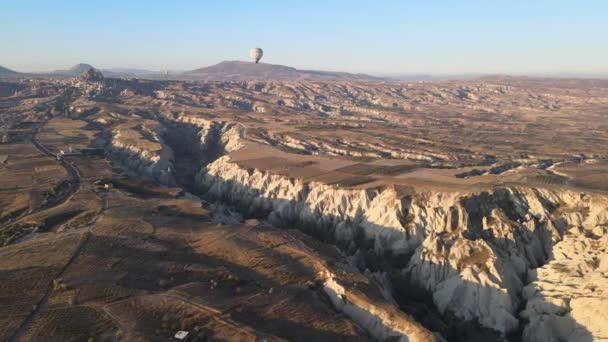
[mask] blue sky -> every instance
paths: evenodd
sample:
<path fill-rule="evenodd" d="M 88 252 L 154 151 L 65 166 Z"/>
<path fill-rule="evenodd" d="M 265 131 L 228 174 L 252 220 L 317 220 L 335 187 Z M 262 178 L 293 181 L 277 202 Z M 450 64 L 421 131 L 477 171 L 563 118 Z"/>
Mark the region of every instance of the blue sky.
<path fill-rule="evenodd" d="M 69 67 L 77 62 L 86 62 L 100 68 L 119 67 L 191 69 L 216 63 L 223 60 L 246 60 L 249 47 L 260 46 L 266 51 L 262 62 L 290 65 L 301 68 L 379 73 L 554 73 L 559 72 L 608 73 L 608 0 L 497 0 L 343 1 L 339 0 L 277 1 L 202 1 L 114 1 L 60 1 L 0 0 L 0 65 L 21 71 L 39 71 Z"/>

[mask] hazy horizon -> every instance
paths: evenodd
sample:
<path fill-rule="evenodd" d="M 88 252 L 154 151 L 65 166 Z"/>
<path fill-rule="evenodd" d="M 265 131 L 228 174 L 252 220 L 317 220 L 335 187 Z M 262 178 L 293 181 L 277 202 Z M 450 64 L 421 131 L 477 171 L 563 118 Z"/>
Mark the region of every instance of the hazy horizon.
<path fill-rule="evenodd" d="M 421 74 L 443 75 L 470 74 L 555 75 L 562 74 L 608 76 L 608 46 L 601 43 L 608 26 L 605 16 L 608 4 L 593 0 L 574 2 L 545 0 L 532 3 L 525 1 L 490 3 L 478 1 L 465 1 L 454 4 L 440 4 L 386 1 L 381 4 L 358 1 L 336 1 L 328 4 L 318 1 L 285 5 L 278 1 L 227 1 L 220 4 L 185 1 L 174 4 L 152 1 L 108 2 L 99 5 L 70 1 L 55 3 L 32 1 L 5 4 L 0 17 L 0 39 L 4 42 L 0 65 L 21 72 L 42 72 L 69 68 L 78 63 L 87 63 L 101 69 L 128 68 L 152 70 L 190 70 L 215 64 L 225 60 L 246 60 L 249 47 L 260 46 L 266 51 L 262 62 L 292 66 L 301 69 L 327 70 L 380 75 Z"/>
<path fill-rule="evenodd" d="M 300 70 L 307 70 L 337 72 L 347 72 L 357 74 L 366 74 L 372 76 L 392 78 L 423 77 L 429 76 L 435 79 L 460 79 L 473 78 L 487 76 L 497 76 L 501 75 L 510 76 L 562 78 L 596 78 L 603 79 L 608 78 L 608 72 L 599 72 L 595 73 L 591 72 L 562 71 L 532 72 L 514 72 L 508 73 L 502 72 L 488 72 L 484 73 L 480 72 L 412 72 L 382 72 L 348 71 L 336 69 L 306 68 L 295 67 Z M 177 74 L 214 65 L 225 61 L 219 61 L 215 63 L 191 69 L 167 69 L 163 68 L 155 70 L 138 67 L 113 66 L 107 67 L 95 65 L 86 62 L 82 62 L 72 65 L 50 70 L 19 70 L 2 65 L 0 67 L 6 67 L 11 70 L 26 74 L 30 73 L 35 74 L 43 74 L 61 71 L 65 71 L 79 64 L 88 64 L 97 69 L 102 71 L 123 72 L 129 73 L 137 71 L 143 75 L 147 72 L 151 74 L 160 73 L 166 70 L 171 74 Z M 294 67 L 291 65 L 285 65 L 283 66 Z M 240 61 L 250 62 L 245 60 L 237 60 Z M 271 64 L 261 62 L 261 64 Z"/>

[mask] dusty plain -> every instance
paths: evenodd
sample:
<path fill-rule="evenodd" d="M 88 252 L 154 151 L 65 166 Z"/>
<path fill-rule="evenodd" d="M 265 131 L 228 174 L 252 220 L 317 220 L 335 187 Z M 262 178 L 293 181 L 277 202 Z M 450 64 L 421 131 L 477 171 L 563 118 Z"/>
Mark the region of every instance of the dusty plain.
<path fill-rule="evenodd" d="M 0 307 L 0 341 L 167 341 L 179 330 L 189 331 L 191 341 L 358 341 L 362 340 L 405 341 L 505 341 L 608 341 L 608 163 L 608 80 L 497 77 L 432 83 L 401 83 L 381 81 L 247 81 L 239 82 L 138 80 L 105 78 L 93 69 L 76 78 L 17 78 L 0 80 Z"/>

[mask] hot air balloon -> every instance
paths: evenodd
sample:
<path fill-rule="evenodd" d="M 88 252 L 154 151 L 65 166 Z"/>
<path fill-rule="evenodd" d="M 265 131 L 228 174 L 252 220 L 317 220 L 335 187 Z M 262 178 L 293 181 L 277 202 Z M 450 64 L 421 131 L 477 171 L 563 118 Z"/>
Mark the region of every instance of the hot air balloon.
<path fill-rule="evenodd" d="M 262 57 L 263 55 L 263 50 L 260 48 L 252 48 L 249 53 L 250 58 L 255 61 L 256 65 Z"/>

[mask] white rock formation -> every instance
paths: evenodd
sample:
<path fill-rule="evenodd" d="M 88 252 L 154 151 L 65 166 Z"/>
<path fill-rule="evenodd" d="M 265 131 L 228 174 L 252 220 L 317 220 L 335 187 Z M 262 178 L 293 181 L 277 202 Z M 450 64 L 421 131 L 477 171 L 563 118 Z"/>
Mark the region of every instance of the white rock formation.
<path fill-rule="evenodd" d="M 582 216 L 586 213 L 607 209 L 605 197 L 594 195 L 599 199 L 593 202 L 579 200 L 579 193 L 565 190 L 539 190 L 527 188 L 504 188 L 474 193 L 455 193 L 427 192 L 400 196 L 392 189 L 372 189 L 362 190 L 342 189 L 319 183 L 307 183 L 257 170 L 244 170 L 224 156 L 207 166 L 198 176 L 199 185 L 212 197 L 235 205 L 244 213 L 267 217 L 271 223 L 281 226 L 297 226 L 314 232 L 332 236 L 335 240 L 348 244 L 355 244 L 357 234 L 363 233 L 364 239 L 373 239 L 375 251 L 381 255 L 387 251 L 397 256 L 415 252 L 403 272 L 410 281 L 400 286 L 416 286 L 429 291 L 438 310 L 464 321 L 472 321 L 505 335 L 519 328 L 518 308 L 522 303 L 521 292 L 528 280 L 528 272 L 551 259 L 553 245 L 562 240 L 567 224 L 581 224 L 592 230 L 606 223 L 605 217 L 592 220 Z M 578 208 L 572 213 L 562 210 L 567 206 Z"/>
<path fill-rule="evenodd" d="M 226 153 L 242 148 L 245 131 L 242 125 L 181 116 L 177 122 L 197 126 L 199 148 L 212 162 L 198 172 L 197 183 L 208 198 L 235 206 L 246 217 L 250 215 L 265 218 L 275 226 L 296 227 L 336 241 L 353 253 L 370 245 L 377 255 L 404 258 L 407 265 L 401 269 L 406 283 L 393 285 L 403 288 L 414 287 L 428 292 L 439 312 L 460 321 L 475 322 L 504 336 L 523 326 L 525 341 L 540 341 L 553 338 L 572 341 L 587 338 L 606 339 L 606 302 L 608 266 L 606 246 L 608 219 L 608 198 L 599 194 L 582 194 L 569 190 L 510 187 L 463 193 L 427 190 L 403 195 L 391 188 L 347 189 L 315 182 L 305 183 L 300 180 L 253 169 L 245 169 L 232 162 Z M 372 309 L 351 308 L 328 277 L 326 291 L 339 309 L 365 322 L 374 336 L 390 336 L 383 319 L 375 314 L 373 319 L 367 316 Z M 145 157 L 145 150 L 132 152 Z M 517 312 L 524 305 L 525 311 Z"/>
<path fill-rule="evenodd" d="M 564 234 L 564 238 L 553 247 L 553 259 L 547 264 L 531 273 L 532 282 L 524 288 L 523 295 L 527 301 L 525 310 L 521 313 L 522 317 L 530 322 L 524 329 L 524 339 L 530 341 L 546 341 L 550 340 L 571 341 L 608 341 L 608 214 L 605 199 L 583 195 L 579 201 L 574 201 L 566 210 L 562 216 L 567 219 L 560 223 L 568 229 Z M 579 209 L 586 202 L 586 206 Z"/>
<path fill-rule="evenodd" d="M 152 178 L 162 184 L 169 186 L 175 185 L 173 162 L 173 152 L 170 147 L 165 144 L 161 137 L 165 128 L 161 125 L 153 121 L 143 120 L 139 123 L 126 125 L 119 125 L 112 130 L 112 136 L 106 150 L 113 162 L 122 167 L 140 176 Z"/>
<path fill-rule="evenodd" d="M 366 330 L 372 336 L 379 341 L 385 341 L 390 338 L 396 338 L 396 341 L 403 342 L 412 341 L 443 341 L 440 337 L 434 335 L 417 323 L 408 315 L 395 309 L 395 306 L 378 303 L 373 303 L 366 298 L 362 298 L 363 294 L 354 291 L 350 291 L 340 284 L 335 275 L 326 271 L 325 277 L 326 279 L 323 285 L 323 290 L 335 307 L 348 316 Z"/>
<path fill-rule="evenodd" d="M 225 153 L 238 150 L 244 146 L 242 139 L 245 134 L 245 127 L 237 123 L 215 121 L 184 115 L 178 117 L 178 123 L 191 125 L 199 129 L 197 137 L 199 142 L 193 141 L 193 144 L 199 143 L 203 153 L 212 154 Z"/>

